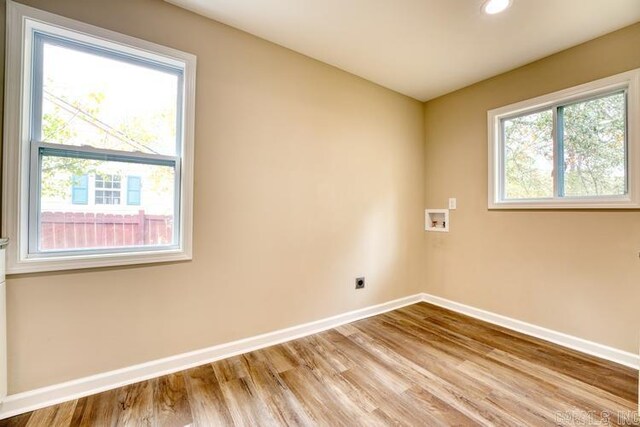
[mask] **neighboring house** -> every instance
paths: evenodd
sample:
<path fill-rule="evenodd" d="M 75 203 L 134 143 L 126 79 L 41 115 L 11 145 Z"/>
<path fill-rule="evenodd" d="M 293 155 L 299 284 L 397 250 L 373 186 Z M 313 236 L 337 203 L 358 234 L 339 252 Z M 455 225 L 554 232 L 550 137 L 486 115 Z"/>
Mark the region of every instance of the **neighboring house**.
<path fill-rule="evenodd" d="M 60 194 L 43 196 L 41 200 L 41 211 L 60 212 L 77 212 L 115 214 L 136 214 L 143 209 L 147 214 L 164 215 L 171 214 L 173 207 L 173 201 L 162 197 L 162 193 L 152 190 L 150 183 L 151 179 L 140 170 L 141 174 L 131 175 L 112 173 L 91 173 L 73 176 L 70 180 L 69 189 Z"/>
<path fill-rule="evenodd" d="M 116 174 L 87 174 L 79 176 L 74 176 L 71 191 L 71 204 L 76 206 L 81 205 L 84 207 L 95 207 L 102 212 L 113 209 L 120 211 L 137 211 L 141 203 L 141 177 L 137 176 L 128 176 L 124 177 Z"/>

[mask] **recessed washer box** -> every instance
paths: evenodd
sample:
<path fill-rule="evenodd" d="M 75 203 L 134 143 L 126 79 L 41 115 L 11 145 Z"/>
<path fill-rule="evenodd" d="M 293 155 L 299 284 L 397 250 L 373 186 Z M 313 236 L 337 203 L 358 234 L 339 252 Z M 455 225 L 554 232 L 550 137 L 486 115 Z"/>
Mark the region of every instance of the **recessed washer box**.
<path fill-rule="evenodd" d="M 448 232 L 450 224 L 449 221 L 449 209 L 425 209 L 425 231 L 444 232 Z"/>

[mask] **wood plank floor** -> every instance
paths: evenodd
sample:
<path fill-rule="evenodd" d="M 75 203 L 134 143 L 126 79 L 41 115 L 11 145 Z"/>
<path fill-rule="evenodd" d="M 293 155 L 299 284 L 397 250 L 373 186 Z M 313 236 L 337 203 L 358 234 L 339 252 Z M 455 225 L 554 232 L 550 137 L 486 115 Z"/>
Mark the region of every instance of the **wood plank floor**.
<path fill-rule="evenodd" d="M 495 425 L 500 426 L 595 425 L 631 424 L 630 414 L 637 409 L 637 371 L 569 350 L 424 303 L 420 303 L 311 336 L 181 372 L 94 395 L 1 421 L 1 426 L 110 426 L 117 425 L 148 426 L 289 425 L 392 425 L 449 426 Z"/>

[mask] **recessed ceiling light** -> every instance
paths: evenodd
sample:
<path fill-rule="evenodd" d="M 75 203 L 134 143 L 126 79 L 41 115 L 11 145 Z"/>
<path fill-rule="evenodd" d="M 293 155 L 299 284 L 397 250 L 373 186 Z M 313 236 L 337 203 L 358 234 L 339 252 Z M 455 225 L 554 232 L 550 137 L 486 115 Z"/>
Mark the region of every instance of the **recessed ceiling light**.
<path fill-rule="evenodd" d="M 483 11 L 487 14 L 491 15 L 496 14 L 502 12 L 508 8 L 511 4 L 511 0 L 489 0 L 484 3 L 483 7 Z"/>

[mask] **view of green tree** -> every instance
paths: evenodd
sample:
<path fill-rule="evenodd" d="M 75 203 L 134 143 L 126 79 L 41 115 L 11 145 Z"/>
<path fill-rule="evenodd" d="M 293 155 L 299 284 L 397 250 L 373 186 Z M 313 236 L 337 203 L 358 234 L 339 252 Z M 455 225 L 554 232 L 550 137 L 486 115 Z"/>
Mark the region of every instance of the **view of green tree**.
<path fill-rule="evenodd" d="M 145 118 L 146 124 L 142 125 L 140 117 L 136 117 L 128 121 L 120 126 L 119 131 L 129 139 L 147 147 L 152 146 L 158 136 L 148 131 L 149 123 L 152 123 L 154 128 L 159 129 L 167 129 L 171 135 L 176 135 L 176 124 L 175 115 L 170 112 L 163 112 L 152 117 Z M 157 192 L 167 193 L 173 190 L 169 187 L 174 183 L 174 170 L 167 168 L 154 168 L 150 178 L 151 190 Z"/>
<path fill-rule="evenodd" d="M 625 194 L 625 97 L 623 93 L 609 96 L 566 106 L 559 111 L 564 117 L 564 132 L 565 196 L 618 195 Z"/>
<path fill-rule="evenodd" d="M 625 193 L 625 166 L 626 162 L 625 131 L 626 100 L 623 92 L 603 97 L 584 101 L 558 108 L 558 125 L 561 130 L 561 138 L 559 142 L 564 160 L 564 184 L 562 190 L 565 196 L 587 196 L 620 195 Z M 507 199 L 539 198 L 553 197 L 553 180 L 554 160 L 553 137 L 554 128 L 552 108 L 543 111 L 503 121 L 505 158 L 505 195 Z"/>
<path fill-rule="evenodd" d="M 505 144 L 505 194 L 508 199 L 536 198 L 553 197 L 553 141 L 552 137 L 553 127 L 553 115 L 551 110 L 541 112 L 506 120 L 504 122 Z"/>
<path fill-rule="evenodd" d="M 91 160 L 52 156 L 44 156 L 42 160 L 41 179 L 41 190 L 42 196 L 55 197 L 66 197 L 71 187 L 73 176 L 94 173 L 98 164 Z M 44 141 L 53 141 L 65 143 L 78 135 L 69 125 L 69 121 L 76 117 L 65 117 L 65 113 L 60 106 L 54 105 L 51 111 L 43 114 L 42 123 L 42 137 Z M 92 103 L 83 106 L 87 111 L 98 112 L 100 104 L 104 98 L 104 94 L 90 94 L 88 100 Z M 77 108 L 82 107 L 76 102 Z"/>

